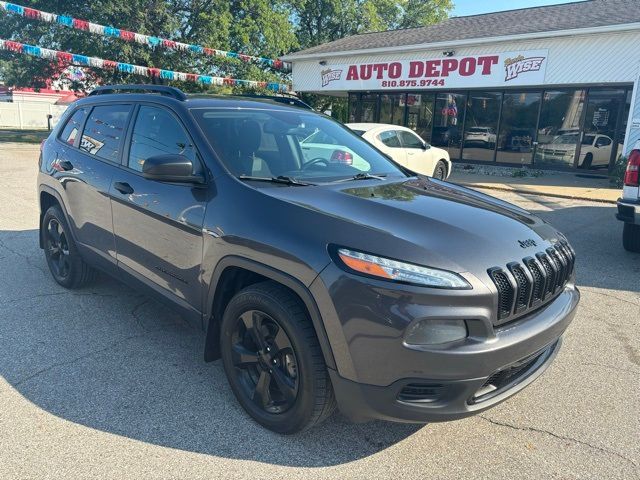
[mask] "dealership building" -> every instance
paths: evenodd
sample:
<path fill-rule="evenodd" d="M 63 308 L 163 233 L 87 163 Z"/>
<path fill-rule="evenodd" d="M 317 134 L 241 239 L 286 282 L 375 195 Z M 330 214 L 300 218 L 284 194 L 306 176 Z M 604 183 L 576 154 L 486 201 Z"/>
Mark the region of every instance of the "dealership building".
<path fill-rule="evenodd" d="M 462 17 L 454 17 L 432 26 L 356 35 L 288 55 L 282 59 L 292 62 L 294 91 L 348 97 L 350 122 L 376 122 L 408 126 L 431 144 L 447 149 L 453 161 L 559 169 L 580 169 L 604 172 L 618 156 L 640 140 L 640 97 L 637 93 L 640 73 L 640 0 L 591 0 L 565 4 Z"/>

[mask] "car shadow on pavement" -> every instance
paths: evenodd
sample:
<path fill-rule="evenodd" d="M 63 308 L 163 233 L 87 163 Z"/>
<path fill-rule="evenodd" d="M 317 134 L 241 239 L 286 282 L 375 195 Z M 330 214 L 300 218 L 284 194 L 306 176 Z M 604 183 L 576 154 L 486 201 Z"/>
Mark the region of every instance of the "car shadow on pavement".
<path fill-rule="evenodd" d="M 378 422 L 352 424 L 338 414 L 310 431 L 292 436 L 282 436 L 270 432 L 253 422 L 238 404 L 229 387 L 220 360 L 209 364 L 203 361 L 204 334 L 161 304 L 137 293 L 115 280 L 103 275 L 93 286 L 70 292 L 56 285 L 49 273 L 42 252 L 37 246 L 37 231 L 20 232 L 0 231 L 0 268 L 8 274 L 0 279 L 0 374 L 21 395 L 36 406 L 58 417 L 91 428 L 152 444 L 204 454 L 297 467 L 313 467 L 343 464 L 374 454 L 398 443 L 419 430 L 423 426 Z"/>

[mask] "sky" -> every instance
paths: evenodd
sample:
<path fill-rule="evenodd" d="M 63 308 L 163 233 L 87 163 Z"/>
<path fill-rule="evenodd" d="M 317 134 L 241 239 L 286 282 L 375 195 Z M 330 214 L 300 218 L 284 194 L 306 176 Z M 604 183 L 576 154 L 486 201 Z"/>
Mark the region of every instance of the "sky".
<path fill-rule="evenodd" d="M 454 0 L 455 8 L 451 15 L 460 16 L 470 15 L 523 8 L 564 3 L 569 3 L 576 0 Z"/>

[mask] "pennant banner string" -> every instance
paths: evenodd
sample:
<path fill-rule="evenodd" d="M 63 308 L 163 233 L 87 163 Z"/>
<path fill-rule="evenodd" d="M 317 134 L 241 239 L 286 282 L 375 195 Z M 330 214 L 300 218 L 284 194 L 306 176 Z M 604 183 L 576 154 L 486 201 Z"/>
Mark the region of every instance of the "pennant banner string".
<path fill-rule="evenodd" d="M 286 92 L 290 90 L 290 85 L 273 82 L 265 82 L 213 76 L 179 72 L 159 68 L 147 67 L 82 55 L 38 47 L 14 41 L 0 39 L 0 50 L 8 51 L 67 63 L 134 74 L 154 78 L 159 78 L 168 80 L 187 81 L 209 85 L 226 86 L 246 86 L 256 88 L 263 88 L 278 92 Z"/>
<path fill-rule="evenodd" d="M 72 28 L 106 36 L 118 38 L 126 41 L 139 43 L 153 47 L 166 48 L 181 51 L 187 51 L 199 54 L 239 59 L 245 62 L 252 62 L 286 72 L 291 70 L 291 64 L 278 59 L 272 59 L 206 47 L 194 44 L 188 44 L 158 37 L 137 33 L 114 27 L 97 24 L 68 16 L 54 14 L 0 0 L 0 9 L 28 18 L 46 22 L 60 24 Z"/>

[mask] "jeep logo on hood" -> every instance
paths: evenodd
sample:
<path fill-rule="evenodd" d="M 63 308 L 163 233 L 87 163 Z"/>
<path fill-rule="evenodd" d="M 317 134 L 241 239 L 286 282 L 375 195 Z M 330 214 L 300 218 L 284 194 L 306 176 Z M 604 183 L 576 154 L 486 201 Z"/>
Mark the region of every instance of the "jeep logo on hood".
<path fill-rule="evenodd" d="M 526 248 L 533 247 L 537 246 L 536 242 L 532 239 L 527 239 L 525 240 L 518 240 L 518 242 L 521 248 Z"/>

